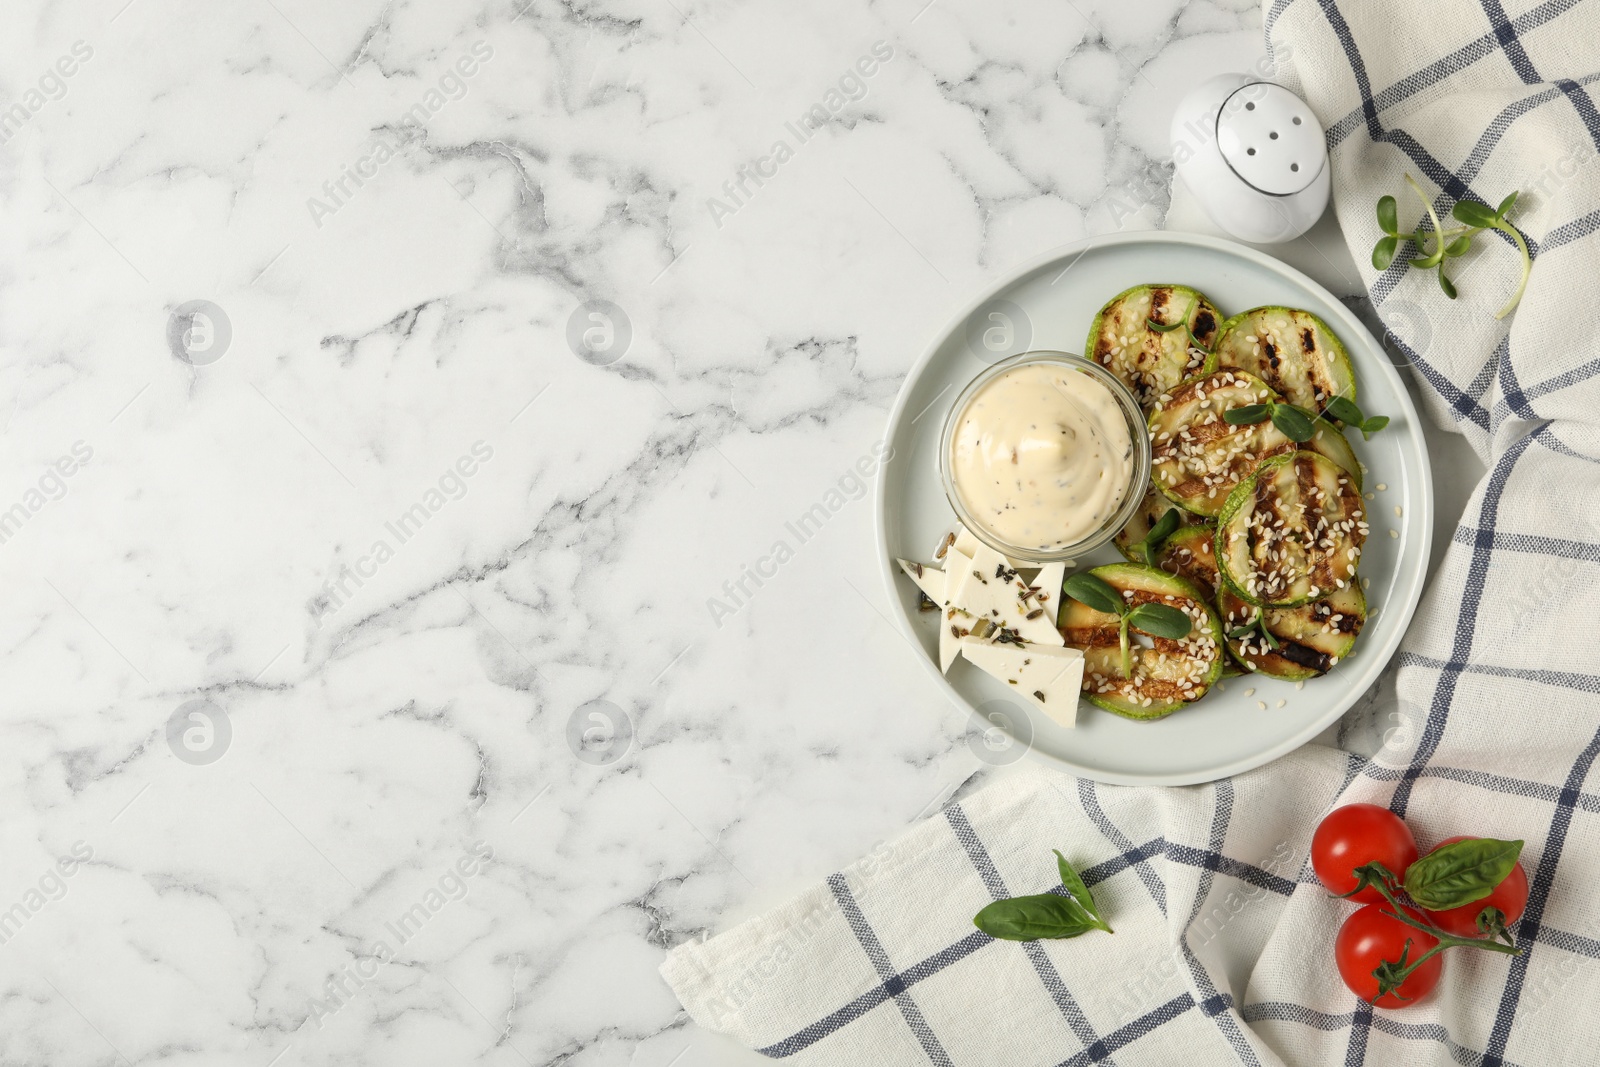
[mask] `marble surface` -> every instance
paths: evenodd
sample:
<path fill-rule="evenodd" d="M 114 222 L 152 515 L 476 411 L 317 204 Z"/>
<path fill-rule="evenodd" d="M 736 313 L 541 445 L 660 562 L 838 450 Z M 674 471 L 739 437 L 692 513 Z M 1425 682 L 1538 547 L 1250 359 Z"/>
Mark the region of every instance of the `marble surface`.
<path fill-rule="evenodd" d="M 738 1065 L 758 1058 L 689 1026 L 655 971 L 666 948 L 760 911 L 985 779 L 957 710 L 944 704 L 883 617 L 858 460 L 870 455 L 905 369 L 953 303 L 1015 261 L 1088 234 L 1160 224 L 1168 209 L 1167 116 L 1198 70 L 1244 69 L 1260 55 L 1259 12 L 1245 0 L 860 4 L 650 0 L 603 3 L 21 0 L 0 43 L 0 178 L 5 236 L 0 294 L 0 658 L 0 727 L 9 753 L 0 787 L 0 1063 Z M 757 587 L 743 576 L 819 500 L 832 516 Z"/>

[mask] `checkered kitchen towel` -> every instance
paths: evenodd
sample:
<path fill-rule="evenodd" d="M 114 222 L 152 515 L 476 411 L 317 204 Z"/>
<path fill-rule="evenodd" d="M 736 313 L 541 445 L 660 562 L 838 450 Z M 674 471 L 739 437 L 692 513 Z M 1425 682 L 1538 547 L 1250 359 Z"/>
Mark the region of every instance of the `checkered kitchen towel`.
<path fill-rule="evenodd" d="M 1338 219 L 1363 265 L 1377 236 L 1373 204 L 1415 174 L 1443 216 L 1458 198 L 1496 204 L 1512 189 L 1524 191 L 1514 215 L 1537 259 L 1525 297 L 1509 322 L 1492 318 L 1518 277 L 1512 247 L 1487 239 L 1456 268 L 1461 299 L 1446 301 L 1431 274 L 1396 267 L 1365 279 L 1395 343 L 1431 389 L 1432 414 L 1463 432 L 1489 465 L 1406 641 L 1389 743 L 1371 760 L 1313 745 L 1257 771 L 1208 786 L 1168 790 L 1107 787 L 1038 770 L 1009 778 L 945 810 L 779 910 L 673 952 L 661 970 L 695 1020 L 772 1056 L 807 1065 L 1304 1064 L 1574 1064 L 1600 1061 L 1600 790 L 1589 782 L 1600 743 L 1600 162 L 1600 5 L 1569 0 L 1269 0 L 1264 20 L 1282 80 L 1306 97 L 1329 131 Z M 1407 1011 L 1374 1011 L 1345 991 L 1331 964 L 1331 942 L 1348 907 L 1318 889 L 1304 862 L 1311 828 L 1329 806 L 1359 800 L 1387 803 L 1412 823 L 1424 848 L 1456 830 L 1523 840 L 1532 896 L 1517 933 L 1523 955 L 1454 952 L 1438 994 Z M 988 900 L 1050 888 L 1049 847 L 1061 847 L 1102 901 L 1118 932 L 1029 945 L 990 941 L 970 918 Z"/>

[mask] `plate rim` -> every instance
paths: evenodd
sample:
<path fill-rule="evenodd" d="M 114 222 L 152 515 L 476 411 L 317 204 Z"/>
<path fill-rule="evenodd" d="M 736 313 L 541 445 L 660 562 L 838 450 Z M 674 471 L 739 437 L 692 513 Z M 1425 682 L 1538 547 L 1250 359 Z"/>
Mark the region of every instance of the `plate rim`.
<path fill-rule="evenodd" d="M 1180 231 L 1150 230 L 1098 235 L 1059 245 L 1022 262 L 982 287 L 939 328 L 907 371 L 887 419 L 884 441 L 892 441 L 905 414 L 910 394 L 937 352 L 980 306 L 1023 278 L 1070 256 L 1080 257 L 1097 247 L 1116 245 L 1189 245 L 1244 259 L 1315 293 L 1334 309 L 1342 337 L 1354 331 L 1381 351 L 1381 344 L 1338 296 L 1302 271 L 1256 248 L 1210 235 Z M 1025 743 L 1025 756 L 1053 769 L 1107 784 L 1177 786 L 1209 783 L 1258 768 L 1302 747 L 1346 712 L 1366 690 L 1351 691 L 1285 739 L 1257 753 L 1209 769 L 1177 774 L 1129 774 L 1085 765 Z M 1417 438 L 1423 490 L 1421 514 L 1408 524 L 1402 557 L 1414 538 L 1420 538 L 1420 564 L 1411 575 L 1400 574 L 1395 587 L 1404 591 L 1399 624 L 1380 651 L 1383 670 L 1399 650 L 1424 593 L 1431 554 L 1435 504 L 1431 464 L 1420 415 L 1396 366 L 1384 358 L 1378 370 L 1398 395 L 1412 435 Z M 920 649 L 921 635 L 912 624 L 896 591 L 896 566 L 887 541 L 888 463 L 884 463 L 875 482 L 873 534 L 879 572 L 898 631 Z M 969 721 L 986 730 L 990 725 L 925 653 L 917 657 L 954 705 L 966 712 Z M 1381 605 L 1389 619 L 1395 616 L 1394 604 Z"/>

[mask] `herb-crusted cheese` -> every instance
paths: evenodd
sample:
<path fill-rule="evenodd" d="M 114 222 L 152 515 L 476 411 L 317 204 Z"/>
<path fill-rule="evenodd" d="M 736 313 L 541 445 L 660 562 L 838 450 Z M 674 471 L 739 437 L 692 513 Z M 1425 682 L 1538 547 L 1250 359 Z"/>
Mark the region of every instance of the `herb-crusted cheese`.
<path fill-rule="evenodd" d="M 1062 726 L 1070 728 L 1075 725 L 1084 664 L 1082 651 L 1073 648 L 995 644 L 980 638 L 968 637 L 961 640 L 961 654 L 976 666 L 1025 698 Z"/>
<path fill-rule="evenodd" d="M 968 564 L 958 571 L 953 564 L 947 567 L 951 589 L 948 596 L 952 605 L 969 613 L 975 620 L 982 619 L 997 631 L 1010 631 L 1010 635 L 997 632 L 989 636 L 1008 644 L 1012 634 L 1026 643 L 1059 646 L 1064 643 L 1054 621 L 1059 594 L 1059 580 L 1054 591 L 1024 580 L 1003 555 L 981 544 Z"/>

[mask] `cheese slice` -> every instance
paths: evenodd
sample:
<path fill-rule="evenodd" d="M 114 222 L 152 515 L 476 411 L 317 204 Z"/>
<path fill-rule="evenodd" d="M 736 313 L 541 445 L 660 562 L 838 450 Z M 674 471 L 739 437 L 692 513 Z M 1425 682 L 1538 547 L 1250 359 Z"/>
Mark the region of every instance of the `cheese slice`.
<path fill-rule="evenodd" d="M 969 530 L 962 525 L 957 525 L 956 530 L 956 539 L 952 547 L 969 557 L 973 557 L 983 545 Z M 1003 557 L 1012 569 L 1022 569 L 1030 566 L 1026 562 L 1013 560 L 1008 557 Z"/>
<path fill-rule="evenodd" d="M 1029 595 L 1029 585 L 1001 554 L 980 544 L 970 563 L 958 570 L 953 564 L 947 568 L 950 589 L 947 595 L 954 606 L 994 625 L 1012 629 L 1027 642 L 1055 646 L 1064 646 L 1064 640 L 1054 624 L 1054 609 L 1049 607 L 1059 599 L 1059 579 L 1056 583 L 1056 592 L 1041 604 Z M 1044 613 L 1032 619 L 1027 617 L 1042 606 L 1046 608 Z"/>
<path fill-rule="evenodd" d="M 960 653 L 976 666 L 1028 700 L 1061 726 L 1071 728 L 1075 726 L 1084 666 L 1081 650 L 1062 647 L 1022 646 L 994 644 L 980 638 L 968 637 L 960 641 Z"/>
<path fill-rule="evenodd" d="M 947 551 L 945 572 L 946 587 L 936 599 L 941 606 L 939 621 L 940 630 L 939 643 L 941 671 L 947 673 L 950 667 L 960 655 L 960 638 L 952 628 L 969 629 L 973 620 L 970 615 L 953 604 L 949 594 L 949 587 L 953 576 L 958 576 L 971 570 L 972 559 L 953 547 Z"/>
<path fill-rule="evenodd" d="M 1063 561 L 1044 565 L 1026 584 L 1039 590 L 1039 594 L 1034 598 L 1033 606 L 1044 610 L 1044 616 L 1023 624 L 1030 628 L 1018 627 L 1019 632 L 1026 640 L 1053 645 L 1063 645 L 1065 640 L 1061 637 L 1057 624 L 1062 596 L 1062 586 L 1066 577 L 1067 563 Z"/>
<path fill-rule="evenodd" d="M 943 606 L 946 582 L 944 571 L 931 565 L 903 559 L 898 559 L 899 565 L 904 572 L 930 600 L 939 605 Z"/>
<path fill-rule="evenodd" d="M 956 550 L 969 557 L 973 557 L 982 545 L 973 534 L 962 525 L 958 525 L 956 529 L 956 539 L 953 546 Z"/>

